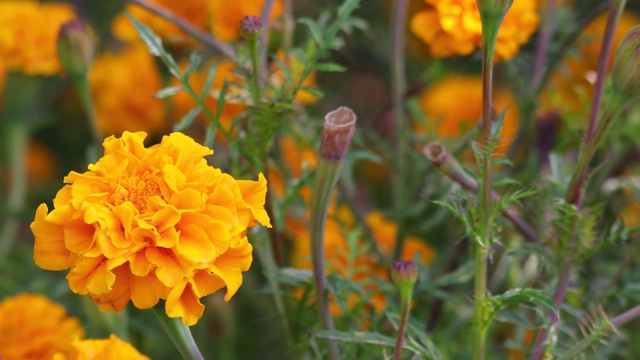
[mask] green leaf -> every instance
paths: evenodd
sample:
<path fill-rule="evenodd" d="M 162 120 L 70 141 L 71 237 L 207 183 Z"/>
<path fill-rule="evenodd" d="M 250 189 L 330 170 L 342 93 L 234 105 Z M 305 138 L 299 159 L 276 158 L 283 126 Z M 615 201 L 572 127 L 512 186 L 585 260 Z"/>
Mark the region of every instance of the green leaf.
<path fill-rule="evenodd" d="M 315 88 L 307 86 L 300 88 L 300 91 L 306 92 L 312 95 L 319 97 L 324 97 L 324 93 L 321 91 Z"/>
<path fill-rule="evenodd" d="M 289 84 L 294 85 L 295 83 L 291 74 L 288 68 L 281 60 L 276 57 L 273 58 L 273 59 L 281 71 L 285 79 Z"/>
<path fill-rule="evenodd" d="M 388 336 L 373 332 L 357 331 L 344 332 L 340 331 L 325 331 L 322 330 L 314 332 L 315 336 L 326 339 L 334 340 L 338 341 L 355 343 L 375 345 L 377 346 L 395 348 L 396 339 Z M 420 355 L 427 359 L 437 359 L 424 352 L 424 349 L 410 342 L 404 342 L 402 348 L 411 351 L 416 354 Z"/>
<path fill-rule="evenodd" d="M 201 94 L 200 97 L 201 100 L 204 100 L 209 93 L 213 85 L 217 72 L 217 66 L 213 65 L 215 66 L 210 67 L 208 71 L 206 80 Z"/>
<path fill-rule="evenodd" d="M 503 294 L 492 296 L 488 301 L 494 305 L 490 318 L 493 319 L 501 309 L 509 305 L 523 303 L 527 303 L 538 306 L 542 306 L 554 312 L 559 317 L 559 311 L 554 301 L 540 290 L 526 288 L 524 289 L 513 289 L 509 290 Z"/>
<path fill-rule="evenodd" d="M 153 55 L 161 58 L 163 62 L 167 65 L 169 72 L 175 77 L 181 81 L 183 81 L 183 77 L 179 68 L 172 56 L 164 48 L 161 40 L 159 36 L 155 35 L 151 29 L 136 19 L 131 14 L 126 13 L 126 15 L 129 19 L 145 44 L 151 53 Z"/>
<path fill-rule="evenodd" d="M 176 124 L 174 126 L 173 130 L 176 131 L 181 131 L 189 127 L 192 123 L 196 116 L 200 113 L 201 109 L 199 107 L 195 107 L 197 108 L 194 108 L 188 113 Z"/>
<path fill-rule="evenodd" d="M 312 20 L 308 18 L 302 18 L 297 21 L 307 26 L 309 29 L 314 40 L 319 44 L 323 44 L 323 37 L 322 32 L 320 28 L 317 23 Z"/>
<path fill-rule="evenodd" d="M 183 76 L 185 80 L 189 80 L 188 79 L 193 72 L 194 71 L 200 66 L 202 60 L 202 56 L 197 52 L 195 52 L 195 51 L 191 53 L 190 58 L 190 62 L 186 70 L 185 71 Z"/>
<path fill-rule="evenodd" d="M 169 87 L 162 89 L 153 95 L 152 95 L 154 98 L 163 99 L 174 95 L 185 88 L 181 85 L 179 86 L 175 86 Z"/>
<path fill-rule="evenodd" d="M 319 63 L 315 65 L 315 69 L 318 71 L 329 72 L 345 72 L 347 68 L 343 66 L 335 63 L 330 62 L 328 63 Z"/>

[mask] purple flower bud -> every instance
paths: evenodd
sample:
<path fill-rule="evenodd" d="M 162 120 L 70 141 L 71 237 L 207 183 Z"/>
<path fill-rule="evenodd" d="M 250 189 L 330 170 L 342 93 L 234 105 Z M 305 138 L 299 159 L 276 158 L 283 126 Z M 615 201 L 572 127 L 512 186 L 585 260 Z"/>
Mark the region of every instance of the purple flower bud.
<path fill-rule="evenodd" d="M 628 95 L 636 95 L 640 94 L 640 24 L 632 28 L 628 31 L 620 42 L 616 50 L 611 70 L 612 83 L 615 90 Z"/>
<path fill-rule="evenodd" d="M 241 20 L 240 25 L 240 29 L 243 36 L 248 40 L 254 40 L 259 38 L 262 32 L 263 26 L 263 22 L 261 18 L 257 16 L 247 16 Z"/>
<path fill-rule="evenodd" d="M 95 40 L 91 29 L 82 21 L 77 18 L 66 23 L 61 26 L 57 41 L 57 51 L 59 59 L 65 70 L 72 76 L 82 76 L 86 73 L 95 53 Z"/>
<path fill-rule="evenodd" d="M 397 261 L 392 264 L 391 275 L 392 280 L 399 286 L 402 284 L 407 283 L 411 286 L 417 281 L 418 275 L 417 265 L 414 261 L 408 260 L 410 261 Z"/>

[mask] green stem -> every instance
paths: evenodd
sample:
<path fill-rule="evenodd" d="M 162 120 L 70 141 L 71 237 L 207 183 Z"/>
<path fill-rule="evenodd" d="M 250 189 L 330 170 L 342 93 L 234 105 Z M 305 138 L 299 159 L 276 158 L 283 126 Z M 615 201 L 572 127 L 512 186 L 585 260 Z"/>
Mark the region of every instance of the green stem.
<path fill-rule="evenodd" d="M 85 73 L 84 75 L 77 78 L 74 78 L 74 82 L 80 94 L 83 106 L 89 119 L 90 127 L 96 145 L 100 146 L 105 138 L 100 129 L 91 97 L 90 89 L 87 74 Z"/>
<path fill-rule="evenodd" d="M 324 233 L 326 220 L 330 199 L 337 181 L 342 165 L 342 161 L 331 161 L 320 157 L 316 169 L 316 173 L 315 188 L 313 194 L 311 205 L 310 233 L 311 235 L 311 250 L 313 273 L 316 290 L 317 305 L 324 330 L 334 331 L 333 317 L 330 312 L 328 300 L 327 296 L 325 270 L 324 237 Z M 329 358 L 332 360 L 339 360 L 339 350 L 335 340 L 327 340 L 327 344 L 329 351 Z"/>
<path fill-rule="evenodd" d="M 20 222 L 18 218 L 24 209 L 28 182 L 25 164 L 26 154 L 28 146 L 30 131 L 30 127 L 28 121 L 14 120 L 8 120 L 6 126 L 5 140 L 8 145 L 7 151 L 10 156 L 9 162 L 10 176 L 7 192 L 6 212 L 6 217 L 2 224 L 2 228 L 0 231 L 0 267 L 4 264 L 15 243 L 17 233 Z"/>
<path fill-rule="evenodd" d="M 258 39 L 253 38 L 248 40 L 248 44 L 252 66 L 251 79 L 251 83 L 252 89 L 251 94 L 252 98 L 253 106 L 257 106 L 260 104 L 262 97 L 262 88 L 260 84 L 260 54 L 258 50 Z"/>
<path fill-rule="evenodd" d="M 183 324 L 181 320 L 178 318 L 173 319 L 168 317 L 161 305 L 156 305 L 153 310 L 165 331 L 185 360 L 204 360 L 204 359 L 192 335 L 189 327 Z"/>
<path fill-rule="evenodd" d="M 402 348 L 409 317 L 411 305 L 412 294 L 410 293 L 405 300 L 403 299 L 401 311 L 401 314 L 398 331 L 395 348 L 394 355 L 394 360 L 401 360 Z"/>
<path fill-rule="evenodd" d="M 395 129 L 396 152 L 395 161 L 396 166 L 393 176 L 393 196 L 395 212 L 398 219 L 398 230 L 392 259 L 397 259 L 400 257 L 404 240 L 404 228 L 403 223 L 406 206 L 407 183 L 406 185 L 407 136 L 404 106 L 404 92 L 406 87 L 405 68 L 405 45 L 406 17 L 408 5 L 408 0 L 397 0 L 393 9 L 393 20 L 391 26 L 391 30 L 394 35 L 394 44 L 391 57 L 392 71 L 392 81 L 391 85 L 392 95 L 392 101 Z"/>
<path fill-rule="evenodd" d="M 481 246 L 476 246 L 475 267 L 475 282 L 474 291 L 475 295 L 474 299 L 475 313 L 474 336 L 474 359 L 479 360 L 485 358 L 486 350 L 486 331 L 488 327 L 487 321 L 488 315 L 486 303 L 487 275 L 487 250 Z"/>

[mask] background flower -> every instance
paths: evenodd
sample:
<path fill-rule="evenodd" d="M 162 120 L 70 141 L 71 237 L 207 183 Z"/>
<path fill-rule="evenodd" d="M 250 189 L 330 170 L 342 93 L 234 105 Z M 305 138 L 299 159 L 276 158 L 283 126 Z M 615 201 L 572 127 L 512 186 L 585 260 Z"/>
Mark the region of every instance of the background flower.
<path fill-rule="evenodd" d="M 67 184 L 59 191 L 54 201 L 54 208 L 49 214 L 47 205 L 41 203 L 31 227 L 35 237 L 34 259 L 37 265 L 48 270 L 71 269 L 67 276 L 71 290 L 79 294 L 88 295 L 104 310 L 121 311 L 131 299 L 136 308 L 152 308 L 161 299 L 166 300 L 166 312 L 169 317 L 181 317 L 186 326 L 195 324 L 205 310 L 199 299 L 227 286 L 226 301 L 235 294 L 242 282 L 242 272 L 248 270 L 252 260 L 252 247 L 246 236 L 247 228 L 259 223 L 270 227 L 269 219 L 263 207 L 266 194 L 266 179 L 260 174 L 258 181 L 237 180 L 208 165 L 204 156 L 214 153 L 179 132 L 165 136 L 160 144 L 145 149 L 143 142 L 147 134 L 125 132 L 121 138 L 110 137 L 104 141 L 105 155 L 85 173 L 72 172 L 64 179 Z"/>
<path fill-rule="evenodd" d="M 122 359 L 133 360 L 150 360 L 147 356 L 140 354 L 136 348 L 112 334 L 109 339 L 91 340 L 81 340 L 75 341 L 71 344 L 72 350 L 67 355 L 63 353 L 59 353 L 54 356 L 53 360 L 118 360 Z"/>
<path fill-rule="evenodd" d="M 114 134 L 120 134 L 124 131 L 135 131 L 158 132 L 167 128 L 165 121 L 165 110 L 163 101 L 151 96 L 162 88 L 161 77 L 153 57 L 141 43 L 123 48 L 119 51 L 107 52 L 96 58 L 89 71 L 89 80 L 97 121 L 102 133 L 109 135 Z"/>
<path fill-rule="evenodd" d="M 411 30 L 429 46 L 433 57 L 448 57 L 458 55 L 468 55 L 481 47 L 482 33 L 479 11 L 475 0 L 424 0 L 430 7 L 415 14 L 410 23 Z M 519 0 L 514 2 L 504 19 L 498 34 L 496 46 L 496 58 L 508 60 L 513 58 L 523 44 L 527 42 L 532 33 L 536 30 L 539 20 L 537 0 Z"/>
<path fill-rule="evenodd" d="M 53 75 L 59 73 L 62 69 L 57 57 L 56 42 L 59 30 L 61 25 L 75 17 L 73 9 L 68 3 L 43 3 L 36 1 L 21 1 L 1 0 L 0 5 L 0 52 L 0 57 L 7 70 L 17 71 L 33 75 Z"/>
<path fill-rule="evenodd" d="M 0 357 L 4 360 L 34 360 L 51 359 L 56 352 L 66 352 L 71 350 L 71 340 L 80 339 L 84 336 L 84 332 L 77 317 L 67 316 L 65 308 L 42 295 L 22 293 L 17 295 L 5 298 L 0 304 Z"/>

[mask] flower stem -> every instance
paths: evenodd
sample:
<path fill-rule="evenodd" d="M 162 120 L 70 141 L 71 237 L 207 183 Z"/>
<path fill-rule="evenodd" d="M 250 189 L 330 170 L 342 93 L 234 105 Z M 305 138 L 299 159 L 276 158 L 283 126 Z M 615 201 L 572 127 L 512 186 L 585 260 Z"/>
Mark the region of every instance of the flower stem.
<path fill-rule="evenodd" d="M 0 231 L 0 266 L 3 266 L 14 245 L 19 224 L 18 215 L 22 212 L 25 205 L 25 201 L 27 189 L 27 176 L 25 164 L 26 154 L 29 140 L 30 130 L 29 122 L 24 121 L 14 120 L 10 120 L 6 122 L 5 132 L 5 142 L 8 146 L 6 150 L 10 155 L 9 164 L 10 174 L 7 195 L 6 209 L 10 212 L 2 223 L 2 227 Z"/>
<path fill-rule="evenodd" d="M 229 58 L 235 58 L 235 52 L 231 46 L 220 42 L 208 34 L 200 30 L 192 25 L 187 21 L 166 10 L 163 8 L 147 2 L 143 0 L 124 0 L 130 3 L 137 5 L 153 13 L 158 15 L 171 22 L 186 32 L 190 34 L 198 41 L 211 49 L 219 51 Z"/>
<path fill-rule="evenodd" d="M 311 249 L 313 273 L 316 290 L 317 305 L 324 330 L 335 330 L 332 316 L 330 312 L 326 291 L 325 263 L 324 246 L 324 230 L 330 199 L 334 188 L 338 178 L 342 163 L 330 161 L 320 158 L 316 168 L 316 174 L 315 187 L 312 198 L 311 209 L 310 229 L 312 249 Z M 329 351 L 329 359 L 334 360 L 339 359 L 339 350 L 335 340 L 327 340 L 327 344 Z"/>
<path fill-rule="evenodd" d="M 403 299 L 401 311 L 401 315 L 398 330 L 394 354 L 394 360 L 400 360 L 401 358 L 402 350 L 406 329 L 408 322 L 410 312 L 411 302 L 411 296 L 407 299 Z"/>
<path fill-rule="evenodd" d="M 534 90 L 538 88 L 543 79 L 545 66 L 547 57 L 547 53 L 554 27 L 555 15 L 556 14 L 559 0 L 549 0 L 546 5 L 545 14 L 542 25 L 540 29 L 537 46 L 535 51 L 535 55 L 533 68 L 531 85 Z"/>
<path fill-rule="evenodd" d="M 104 134 L 101 132 L 95 112 L 91 96 L 87 72 L 81 76 L 77 77 L 73 79 L 77 89 L 78 89 L 83 105 L 89 119 L 89 123 L 90 127 L 96 146 L 100 146 L 104 139 Z"/>
<path fill-rule="evenodd" d="M 393 15 L 391 30 L 394 35 L 393 51 L 391 55 L 392 73 L 392 81 L 391 85 L 393 114 L 395 126 L 396 157 L 393 181 L 393 196 L 395 213 L 398 218 L 399 229 L 398 230 L 392 259 L 399 259 L 404 241 L 404 226 L 402 226 L 405 210 L 407 183 L 406 185 L 407 134 L 404 107 L 404 92 L 406 87 L 405 68 L 405 43 L 406 17 L 408 5 L 408 0 L 399 0 L 394 2 Z"/>
<path fill-rule="evenodd" d="M 204 359 L 192 335 L 189 327 L 183 324 L 179 318 L 172 319 L 167 316 L 163 308 L 158 305 L 152 308 L 156 316 L 169 337 L 185 360 L 204 360 Z"/>

